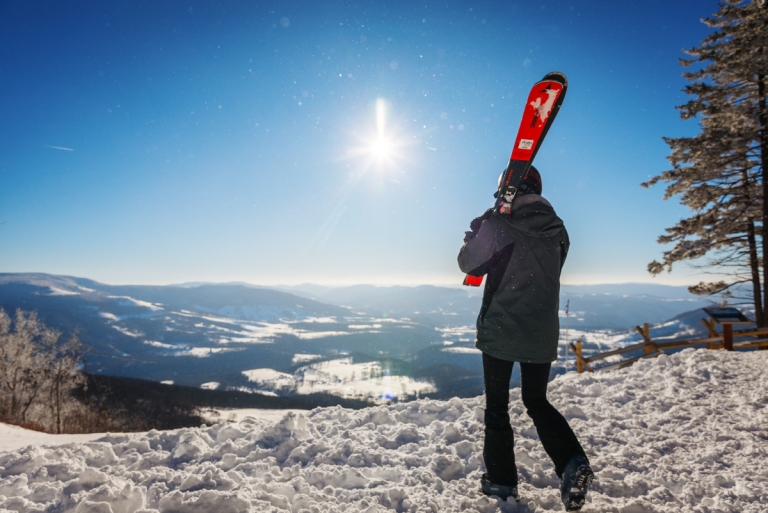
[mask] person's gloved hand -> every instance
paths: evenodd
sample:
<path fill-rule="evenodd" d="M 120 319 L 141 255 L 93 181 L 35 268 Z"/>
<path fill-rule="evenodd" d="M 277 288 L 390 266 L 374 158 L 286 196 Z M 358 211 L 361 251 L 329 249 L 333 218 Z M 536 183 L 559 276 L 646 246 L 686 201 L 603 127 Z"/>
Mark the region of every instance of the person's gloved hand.
<path fill-rule="evenodd" d="M 470 223 L 470 227 L 471 231 L 465 232 L 465 236 L 464 241 L 465 243 L 476 236 L 483 222 L 484 221 L 489 218 L 493 215 L 493 209 L 488 209 L 480 216 L 474 219 Z"/>

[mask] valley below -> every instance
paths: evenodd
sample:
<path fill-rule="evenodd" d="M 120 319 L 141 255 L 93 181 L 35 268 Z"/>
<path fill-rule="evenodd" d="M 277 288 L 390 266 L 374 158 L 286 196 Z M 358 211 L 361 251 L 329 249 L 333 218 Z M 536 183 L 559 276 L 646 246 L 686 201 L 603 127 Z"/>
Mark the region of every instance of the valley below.
<path fill-rule="evenodd" d="M 483 393 L 481 354 L 474 346 L 474 323 L 483 290 L 432 286 L 408 287 L 378 287 L 367 285 L 333 288 L 311 285 L 269 288 L 243 284 L 187 284 L 175 286 L 112 286 L 81 278 L 36 274 L 0 274 L 0 307 L 12 314 L 15 310 L 36 311 L 43 322 L 65 334 L 76 333 L 85 345 L 84 366 L 88 374 L 134 378 L 209 390 L 234 391 L 277 397 L 329 394 L 343 399 L 379 402 L 420 398 L 472 397 Z M 561 312 L 561 357 L 553 365 L 553 376 L 573 369 L 573 357 L 567 358 L 565 340 L 582 340 L 587 354 L 638 342 L 634 324 L 652 323 L 654 335 L 669 338 L 691 336 L 702 331 L 700 309 L 709 302 L 688 294 L 684 288 L 640 284 L 596 286 L 563 286 L 561 307 L 570 299 L 571 313 Z M 517 367 L 512 383 L 520 379 Z"/>

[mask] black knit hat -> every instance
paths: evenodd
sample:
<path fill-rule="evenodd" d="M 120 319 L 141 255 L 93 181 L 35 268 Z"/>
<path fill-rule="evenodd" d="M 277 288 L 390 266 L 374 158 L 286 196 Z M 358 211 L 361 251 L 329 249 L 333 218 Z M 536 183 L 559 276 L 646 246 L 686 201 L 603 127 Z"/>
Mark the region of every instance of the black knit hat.
<path fill-rule="evenodd" d="M 520 186 L 519 194 L 534 194 L 541 195 L 542 191 L 542 181 L 541 176 L 538 171 L 533 165 L 529 169 Z"/>

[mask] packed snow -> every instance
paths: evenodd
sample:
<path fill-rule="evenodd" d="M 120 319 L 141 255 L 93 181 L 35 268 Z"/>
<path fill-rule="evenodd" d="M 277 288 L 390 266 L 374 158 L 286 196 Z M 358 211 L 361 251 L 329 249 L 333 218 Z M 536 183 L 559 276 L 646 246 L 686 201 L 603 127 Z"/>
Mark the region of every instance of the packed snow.
<path fill-rule="evenodd" d="M 516 503 L 483 496 L 478 485 L 482 473 L 483 397 L 444 401 L 422 400 L 377 406 L 355 411 L 337 407 L 290 413 L 277 422 L 247 416 L 197 428 L 102 436 L 97 440 L 47 447 L 31 434 L 29 447 L 0 454 L 0 510 L 22 511 L 153 513 L 188 512 L 300 512 L 395 511 L 562 512 L 554 470 L 522 405 L 519 388 L 511 390 L 510 417 L 515 430 L 521 501 Z M 597 476 L 583 511 L 622 513 L 659 512 L 765 512 L 768 495 L 768 352 L 739 353 L 691 349 L 639 362 L 630 368 L 602 373 L 558 376 L 549 386 L 549 399 L 568 419 L 587 452 Z"/>
<path fill-rule="evenodd" d="M 21 449 L 30 445 L 57 445 L 91 441 L 103 437 L 103 434 L 68 434 L 56 435 L 34 431 L 11 425 L 0 423 L 0 453 Z M 0 475 L 5 476 L 0 469 Z"/>

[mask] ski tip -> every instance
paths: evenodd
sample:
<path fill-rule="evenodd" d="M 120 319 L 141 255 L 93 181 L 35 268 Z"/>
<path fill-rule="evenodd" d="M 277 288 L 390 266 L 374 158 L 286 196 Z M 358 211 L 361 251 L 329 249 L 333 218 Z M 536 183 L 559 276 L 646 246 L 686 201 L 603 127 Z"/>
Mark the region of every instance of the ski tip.
<path fill-rule="evenodd" d="M 564 73 L 554 71 L 549 73 L 541 80 L 542 82 L 547 81 L 556 81 L 561 83 L 565 86 L 569 85 L 568 84 L 567 78 Z"/>

